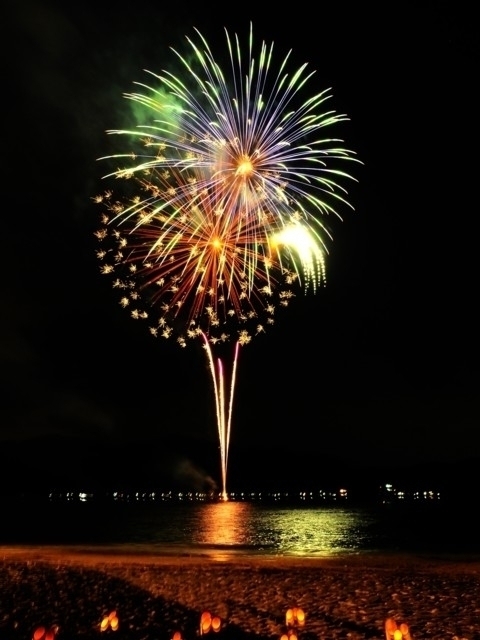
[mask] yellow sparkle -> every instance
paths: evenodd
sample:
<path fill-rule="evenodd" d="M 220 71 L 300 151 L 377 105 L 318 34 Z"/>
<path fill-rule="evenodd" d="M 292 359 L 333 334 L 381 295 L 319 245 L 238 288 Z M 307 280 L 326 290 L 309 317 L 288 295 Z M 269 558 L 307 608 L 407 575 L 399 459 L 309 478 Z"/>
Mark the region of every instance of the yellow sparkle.
<path fill-rule="evenodd" d="M 242 156 L 239 161 L 236 172 L 237 176 L 247 177 L 251 175 L 254 171 L 254 166 L 251 160 L 248 156 Z"/>

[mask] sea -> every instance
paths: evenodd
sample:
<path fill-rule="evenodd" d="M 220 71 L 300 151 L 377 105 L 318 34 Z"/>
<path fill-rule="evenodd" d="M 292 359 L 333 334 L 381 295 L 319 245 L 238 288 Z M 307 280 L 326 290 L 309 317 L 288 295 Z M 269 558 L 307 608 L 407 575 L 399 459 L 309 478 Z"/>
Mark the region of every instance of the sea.
<path fill-rule="evenodd" d="M 81 550 L 160 555 L 201 555 L 221 559 L 248 556 L 336 557 L 366 554 L 415 554 L 438 559 L 480 560 L 480 539 L 477 509 L 474 505 L 444 505 L 439 501 L 403 504 L 397 502 L 365 505 L 332 504 L 251 500 L 201 501 L 184 499 L 172 501 L 113 500 L 96 501 L 74 498 L 33 501 L 17 500 L 1 501 L 0 546 L 73 546 Z"/>

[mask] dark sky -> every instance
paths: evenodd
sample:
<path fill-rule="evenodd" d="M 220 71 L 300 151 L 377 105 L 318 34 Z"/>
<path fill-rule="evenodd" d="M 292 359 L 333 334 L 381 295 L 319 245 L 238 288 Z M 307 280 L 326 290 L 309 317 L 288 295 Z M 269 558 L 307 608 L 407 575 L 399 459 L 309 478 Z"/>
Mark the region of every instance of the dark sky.
<path fill-rule="evenodd" d="M 331 221 L 334 237 L 327 260 L 327 286 L 315 295 L 299 296 L 276 327 L 241 350 L 230 453 L 234 469 L 251 473 L 250 461 L 281 448 L 295 460 L 332 455 L 346 467 L 354 460 L 368 464 L 457 460 L 480 454 L 478 264 L 478 89 L 479 37 L 473 10 L 458 2 L 393 3 L 378 8 L 377 3 L 330 3 L 289 5 L 288 10 L 271 12 L 251 5 L 222 12 L 207 3 L 140 3 L 27 1 L 7 0 L 3 61 L 3 280 L 0 353 L 3 399 L 0 409 L 0 442 L 28 442 L 40 435 L 65 435 L 131 445 L 132 466 L 140 462 L 143 441 L 173 436 L 178 457 L 218 479 L 217 439 L 212 390 L 203 350 L 195 347 L 184 350 L 152 336 L 121 309 L 108 281 L 99 272 L 94 234 L 100 213 L 91 200 L 101 189 L 103 170 L 96 159 L 111 152 L 107 129 L 128 125 L 128 106 L 122 94 L 144 79 L 143 69 L 161 72 L 174 62 L 170 47 L 183 51 L 196 26 L 221 57 L 226 53 L 223 28 L 246 39 L 251 20 L 257 41 L 274 42 L 278 63 L 291 48 L 294 62 L 316 69 L 311 91 L 332 88 L 331 108 L 351 118 L 340 130 L 346 146 L 355 150 L 363 164 L 350 169 L 359 182 L 349 185 L 349 199 L 356 211 L 342 210 L 343 223 Z M 192 440 L 212 457 L 190 460 Z M 164 458 L 149 442 L 149 464 Z M 285 475 L 284 458 L 270 473 Z"/>

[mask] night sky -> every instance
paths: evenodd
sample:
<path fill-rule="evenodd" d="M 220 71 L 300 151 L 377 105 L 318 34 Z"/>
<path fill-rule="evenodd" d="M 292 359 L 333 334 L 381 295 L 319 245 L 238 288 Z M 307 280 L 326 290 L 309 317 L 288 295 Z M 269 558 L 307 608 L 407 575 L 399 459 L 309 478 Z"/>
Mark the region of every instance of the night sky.
<path fill-rule="evenodd" d="M 128 126 L 129 105 L 122 95 L 145 78 L 144 68 L 158 73 L 174 63 L 170 47 L 187 52 L 186 38 L 197 27 L 221 58 L 226 54 L 224 28 L 246 42 L 251 21 L 257 44 L 273 42 L 278 64 L 291 48 L 294 68 L 306 62 L 316 73 L 309 85 L 311 93 L 331 88 L 330 107 L 350 117 L 337 131 L 362 163 L 348 168 L 358 181 L 347 184 L 353 210 L 341 208 L 343 222 L 328 218 L 334 239 L 328 247 L 326 288 L 305 296 L 301 290 L 280 323 L 241 350 L 230 450 L 232 482 L 239 485 L 265 481 L 287 484 L 300 474 L 313 483 L 323 481 L 322 468 L 360 472 L 373 466 L 404 470 L 411 464 L 440 469 L 480 456 L 478 264 L 478 89 L 479 37 L 473 11 L 460 2 L 398 3 L 378 8 L 377 3 L 320 3 L 312 14 L 306 3 L 273 13 L 252 4 L 220 11 L 209 4 L 142 2 L 130 5 L 88 0 L 77 5 L 51 0 L 18 2 L 7 0 L 3 61 L 3 183 L 2 272 L 0 441 L 4 458 L 2 482 L 15 484 L 33 475 L 53 483 L 73 478 L 161 482 L 167 477 L 220 481 L 219 456 L 212 388 L 201 345 L 184 349 L 152 336 L 122 309 L 95 256 L 99 211 L 91 199 L 102 190 L 103 168 L 96 159 L 111 152 L 108 129 Z"/>

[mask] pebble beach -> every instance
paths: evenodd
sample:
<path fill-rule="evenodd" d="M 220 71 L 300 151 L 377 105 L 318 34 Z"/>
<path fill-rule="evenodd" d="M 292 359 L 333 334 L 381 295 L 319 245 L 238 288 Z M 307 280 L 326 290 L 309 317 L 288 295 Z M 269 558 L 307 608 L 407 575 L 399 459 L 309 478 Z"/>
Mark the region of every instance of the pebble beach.
<path fill-rule="evenodd" d="M 298 640 L 334 640 L 385 639 L 385 620 L 407 624 L 412 640 L 480 640 L 480 561 L 433 559 L 398 556 L 356 556 L 337 558 L 299 558 L 244 556 L 223 557 L 132 554 L 114 552 L 80 551 L 69 548 L 0 548 L 0 640 L 32 640 L 44 640 L 39 629 L 59 640 L 98 639 L 101 635 L 120 640 L 171 640 L 176 632 L 185 640 L 192 640 L 200 635 L 200 617 L 205 610 L 221 619 L 220 631 L 206 634 L 225 640 L 280 640 L 283 634 L 297 635 Z M 286 625 L 286 611 L 295 607 L 301 608 L 306 616 L 302 627 Z M 102 619 L 114 613 L 119 627 L 101 629 Z"/>

